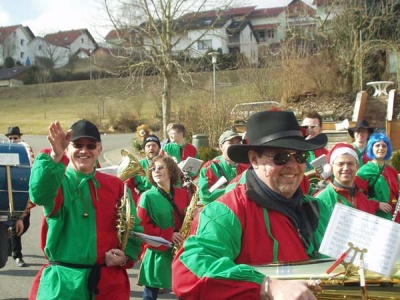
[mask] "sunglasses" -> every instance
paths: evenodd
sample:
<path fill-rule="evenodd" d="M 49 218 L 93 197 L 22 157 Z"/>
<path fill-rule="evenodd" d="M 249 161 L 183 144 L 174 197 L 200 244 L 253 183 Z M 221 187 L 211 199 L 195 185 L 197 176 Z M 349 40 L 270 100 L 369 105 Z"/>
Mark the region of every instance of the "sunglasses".
<path fill-rule="evenodd" d="M 89 143 L 90 144 L 76 143 L 72 143 L 73 147 L 77 149 L 81 149 L 86 146 L 87 149 L 92 150 L 96 149 L 97 148 L 97 144 Z"/>
<path fill-rule="evenodd" d="M 20 138 L 18 137 L 8 137 L 9 140 L 17 140 Z"/>
<path fill-rule="evenodd" d="M 309 152 L 302 152 L 298 151 L 300 152 L 279 152 L 272 156 L 270 156 L 265 153 L 264 153 L 268 158 L 272 159 L 275 165 L 280 166 L 285 165 L 290 159 L 293 156 L 296 162 L 302 164 L 306 162 L 309 156 Z"/>
<path fill-rule="evenodd" d="M 151 172 L 161 171 L 162 170 L 166 168 L 165 166 L 161 165 L 160 166 L 156 166 L 149 169 Z"/>
<path fill-rule="evenodd" d="M 308 128 L 312 129 L 315 129 L 319 127 L 319 125 L 308 125 L 310 126 L 306 125 L 302 125 L 304 126 L 300 126 L 305 129 L 310 129 Z"/>

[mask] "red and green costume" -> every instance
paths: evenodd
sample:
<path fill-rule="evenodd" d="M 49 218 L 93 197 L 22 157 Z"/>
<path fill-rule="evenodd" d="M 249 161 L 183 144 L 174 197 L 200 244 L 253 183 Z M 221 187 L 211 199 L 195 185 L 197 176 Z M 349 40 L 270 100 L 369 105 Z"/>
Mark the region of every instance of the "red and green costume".
<path fill-rule="evenodd" d="M 251 169 L 246 174 L 246 183 L 237 185 L 234 189 L 222 196 L 217 200 L 205 206 L 199 217 L 199 222 L 196 232 L 187 239 L 183 247 L 178 253 L 173 262 L 173 290 L 178 297 L 186 300 L 197 299 L 259 299 L 261 286 L 265 275 L 256 270 L 253 266 L 267 264 L 274 262 L 290 262 L 307 260 L 318 257 L 317 251 L 322 240 L 328 221 L 326 208 L 314 198 L 302 195 L 300 188 L 296 193 L 296 201 L 290 214 L 281 211 L 286 206 L 276 199 L 280 196 L 267 191 Z M 286 199 L 289 204 L 293 199 Z M 270 198 L 271 193 L 276 196 Z M 306 234 L 299 235 L 299 231 Z M 292 218 L 294 214 L 298 218 Z"/>
<path fill-rule="evenodd" d="M 192 144 L 186 142 L 182 145 L 177 144 L 176 142 L 171 142 L 173 143 L 169 143 L 164 146 L 163 151 L 170 156 L 174 157 L 177 159 L 177 163 L 179 163 L 182 161 L 186 160 L 188 157 L 199 158 L 197 150 Z"/>
<path fill-rule="evenodd" d="M 186 210 L 191 200 L 187 190 L 180 188 L 173 188 L 172 193 L 167 193 L 154 186 L 151 189 L 143 193 L 140 198 L 140 202 L 138 208 L 138 215 L 142 220 L 145 234 L 161 237 L 172 242 L 172 236 L 175 231 L 179 231 L 182 225 Z M 172 284 L 172 270 L 171 265 L 173 257 L 172 253 L 172 249 L 166 246 L 154 247 L 146 244 L 138 279 L 138 284 L 155 288 L 171 288 Z M 173 205 L 170 199 L 173 199 Z"/>
<path fill-rule="evenodd" d="M 327 208 L 329 209 L 330 213 L 329 218 L 332 213 L 337 202 L 360 210 L 368 213 L 375 214 L 379 208 L 379 202 L 368 199 L 361 188 L 355 186 L 353 190 L 346 188 L 335 186 L 331 181 L 328 186 L 323 190 L 316 194 L 316 198 L 318 198 L 320 202 L 324 203 Z"/>
<path fill-rule="evenodd" d="M 219 156 L 205 164 L 200 171 L 199 178 L 200 198 L 203 203 L 207 204 L 212 202 L 221 196 L 225 193 L 225 189 L 229 183 L 237 176 L 241 174 L 250 167 L 248 164 L 238 163 L 233 165 L 226 161 L 223 156 Z M 227 179 L 227 183 L 224 184 L 210 193 L 209 189 L 219 180 L 223 176 Z"/>
<path fill-rule="evenodd" d="M 136 238 L 129 238 L 125 253 L 132 260 L 124 266 L 105 267 L 105 253 L 114 248 L 119 248 L 119 244 L 116 227 L 117 215 L 116 205 L 124 194 L 124 184 L 120 179 L 114 176 L 95 171 L 90 174 L 84 174 L 74 170 L 71 166 L 66 167 L 68 160 L 65 156 L 61 162 L 57 163 L 47 154 L 42 153 L 36 158 L 32 171 L 30 181 L 30 199 L 37 205 L 43 206 L 45 216 L 42 228 L 42 248 L 49 263 L 44 265 L 35 278 L 31 292 L 30 299 L 98 299 L 110 300 L 130 299 L 130 284 L 126 269 L 132 267 L 141 250 L 142 242 Z M 88 288 L 89 273 L 97 268 L 101 268 L 101 275 L 97 287 L 100 294 L 94 295 Z M 136 214 L 135 209 L 131 209 L 135 220 L 134 230 L 139 232 L 144 231 Z"/>
<path fill-rule="evenodd" d="M 370 161 L 366 164 L 365 164 L 358 170 L 357 175 L 363 180 L 374 190 L 374 194 L 373 198 L 381 202 L 385 202 L 391 204 L 392 210 L 389 214 L 382 211 L 377 211 L 376 215 L 387 219 L 391 220 L 399 197 L 399 190 L 398 173 L 396 169 L 388 165 L 379 166 L 379 165 L 371 161 Z M 400 222 L 400 218 L 396 221 Z"/>

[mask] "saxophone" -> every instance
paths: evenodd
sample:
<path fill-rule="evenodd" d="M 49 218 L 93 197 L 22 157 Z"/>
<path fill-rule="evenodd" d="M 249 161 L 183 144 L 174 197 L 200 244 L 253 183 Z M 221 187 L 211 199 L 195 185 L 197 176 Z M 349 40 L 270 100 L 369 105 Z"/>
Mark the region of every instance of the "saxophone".
<path fill-rule="evenodd" d="M 189 205 L 187 208 L 186 212 L 180 231 L 185 240 L 188 238 L 191 232 L 192 224 L 194 219 L 197 214 L 199 206 L 199 195 L 200 189 L 199 191 L 199 186 L 192 181 L 190 182 L 195 186 L 196 190 L 192 197 Z M 182 244 L 174 245 L 173 252 L 174 257 L 178 251 L 182 246 L 184 242 L 180 243 Z"/>
<path fill-rule="evenodd" d="M 127 184 L 125 181 L 124 188 L 124 195 L 120 200 L 117 205 L 117 232 L 119 243 L 120 249 L 123 250 L 125 249 L 130 236 L 130 232 L 133 228 L 134 224 L 134 217 L 131 213 L 135 207 L 131 205 L 131 200 L 128 194 L 127 188 Z M 127 150 L 123 149 L 121 151 L 122 159 L 118 166 L 118 177 L 124 181 L 137 175 L 144 175 L 145 173 L 143 167 L 133 154 L 129 153 Z"/>

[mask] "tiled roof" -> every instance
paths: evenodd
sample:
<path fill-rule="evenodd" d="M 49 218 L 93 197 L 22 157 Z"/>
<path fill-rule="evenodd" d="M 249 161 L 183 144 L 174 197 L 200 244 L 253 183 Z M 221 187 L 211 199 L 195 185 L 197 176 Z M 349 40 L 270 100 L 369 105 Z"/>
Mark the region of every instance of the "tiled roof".
<path fill-rule="evenodd" d="M 334 1 L 332 0 L 314 0 L 313 3 L 313 5 L 319 6 L 328 5 L 332 3 Z"/>
<path fill-rule="evenodd" d="M 131 28 L 129 28 L 124 29 L 120 29 L 118 30 L 114 29 L 108 32 L 108 33 L 105 38 L 105 40 L 111 40 L 119 38 L 124 38 L 128 39 L 133 38 L 136 36 L 136 31 Z"/>
<path fill-rule="evenodd" d="M 276 7 L 274 8 L 268 8 L 256 9 L 251 13 L 249 17 L 252 18 L 272 17 L 278 16 L 280 14 L 285 11 L 285 7 Z"/>
<path fill-rule="evenodd" d="M 15 26 L 1 27 L 0 28 L 0 42 L 3 42 L 10 34 L 23 25 L 13 25 Z"/>
<path fill-rule="evenodd" d="M 92 41 L 93 43 L 97 45 L 97 44 L 87 29 L 76 29 L 78 30 L 62 31 L 56 33 L 50 34 L 45 35 L 44 38 L 48 43 L 58 46 L 65 47 L 70 45 L 78 38 L 83 34 L 86 33 Z"/>

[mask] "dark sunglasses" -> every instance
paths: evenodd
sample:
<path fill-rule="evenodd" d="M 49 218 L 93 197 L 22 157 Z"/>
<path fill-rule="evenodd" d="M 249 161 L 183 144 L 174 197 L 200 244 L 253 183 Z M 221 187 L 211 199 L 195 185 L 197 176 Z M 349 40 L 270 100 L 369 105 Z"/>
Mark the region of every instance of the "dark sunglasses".
<path fill-rule="evenodd" d="M 20 138 L 18 137 L 8 137 L 9 140 L 17 140 Z"/>
<path fill-rule="evenodd" d="M 300 152 L 279 152 L 272 156 L 267 155 L 269 154 L 264 153 L 268 158 L 272 159 L 275 165 L 280 166 L 285 165 L 290 159 L 293 156 L 296 161 L 297 162 L 302 164 L 306 162 L 309 156 L 309 152 L 302 152 L 298 151 Z"/>
<path fill-rule="evenodd" d="M 320 126 L 318 125 L 309 125 L 311 126 L 303 125 L 305 126 L 300 126 L 305 129 L 310 129 L 308 128 L 312 129 L 316 129 L 316 128 Z"/>
<path fill-rule="evenodd" d="M 72 143 L 73 147 L 77 149 L 81 149 L 86 146 L 87 149 L 92 150 L 96 149 L 97 148 L 97 144 L 93 144 L 91 143 L 87 144 L 79 143 Z"/>
<path fill-rule="evenodd" d="M 159 166 L 153 167 L 149 169 L 152 173 L 153 172 L 164 170 L 162 169 L 167 168 L 165 166 L 161 165 Z"/>

